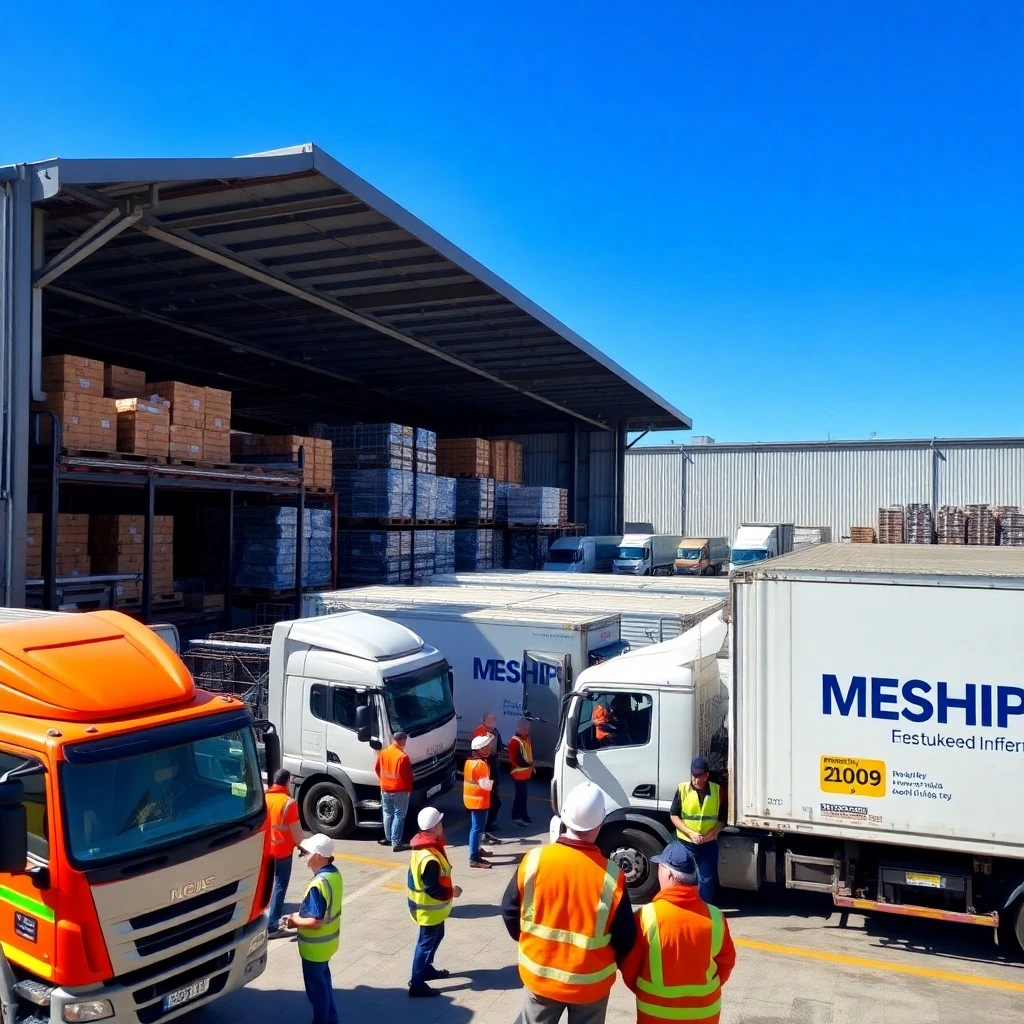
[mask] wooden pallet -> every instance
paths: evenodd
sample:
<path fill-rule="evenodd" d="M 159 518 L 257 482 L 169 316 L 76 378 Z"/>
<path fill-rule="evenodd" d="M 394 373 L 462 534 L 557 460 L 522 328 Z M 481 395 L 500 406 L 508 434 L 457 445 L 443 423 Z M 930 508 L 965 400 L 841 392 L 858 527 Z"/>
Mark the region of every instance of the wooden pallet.
<path fill-rule="evenodd" d="M 497 524 L 492 517 L 491 519 L 457 519 L 453 525 L 453 528 L 493 528 Z"/>
<path fill-rule="evenodd" d="M 165 595 L 154 595 L 150 603 L 151 610 L 161 609 L 162 610 L 181 607 L 184 605 L 184 596 L 181 592 Z M 137 610 L 141 609 L 143 602 L 141 598 L 116 601 L 114 606 L 120 610 Z"/>
<path fill-rule="evenodd" d="M 114 452 L 86 449 L 63 449 L 62 453 L 69 457 L 82 457 L 94 459 L 100 459 L 113 462 L 123 462 L 139 464 L 157 464 L 162 461 L 159 457 L 133 453 L 121 452 Z"/>
<path fill-rule="evenodd" d="M 410 518 L 363 518 L 339 517 L 339 526 L 343 528 L 371 530 L 378 529 L 394 529 L 409 528 L 416 525 L 417 521 Z"/>
<path fill-rule="evenodd" d="M 321 487 L 315 487 L 307 485 L 305 489 L 307 493 L 323 496 L 330 496 L 334 493 L 333 488 Z"/>

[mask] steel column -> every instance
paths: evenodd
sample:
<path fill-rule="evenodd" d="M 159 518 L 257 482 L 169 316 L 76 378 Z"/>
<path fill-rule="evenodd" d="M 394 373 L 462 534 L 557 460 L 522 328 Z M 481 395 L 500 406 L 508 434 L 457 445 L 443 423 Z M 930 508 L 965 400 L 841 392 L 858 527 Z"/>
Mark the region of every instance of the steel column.
<path fill-rule="evenodd" d="M 297 503 L 297 520 L 295 558 L 295 618 L 301 618 L 303 608 L 303 563 L 304 541 L 305 481 L 305 447 L 300 445 L 298 451 L 298 464 L 300 472 L 300 484 Z"/>
<path fill-rule="evenodd" d="M 154 479 L 148 479 L 146 487 L 146 507 L 144 523 L 144 552 L 142 588 L 142 618 L 145 623 L 150 623 L 152 618 L 153 558 L 153 540 L 156 485 Z"/>
<path fill-rule="evenodd" d="M 234 507 L 235 491 L 232 489 L 227 491 L 227 531 L 225 561 L 225 615 L 228 628 L 232 627 L 234 579 Z"/>

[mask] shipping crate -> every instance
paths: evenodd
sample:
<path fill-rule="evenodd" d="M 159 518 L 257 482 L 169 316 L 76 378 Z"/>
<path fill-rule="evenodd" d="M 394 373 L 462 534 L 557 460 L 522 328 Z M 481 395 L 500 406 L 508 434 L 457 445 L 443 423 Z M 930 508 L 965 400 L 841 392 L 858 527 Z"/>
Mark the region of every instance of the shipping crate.
<path fill-rule="evenodd" d="M 168 458 L 170 433 L 170 410 L 164 401 L 154 402 L 144 398 L 121 398 L 115 400 L 117 413 L 117 451 L 164 459 Z"/>
<path fill-rule="evenodd" d="M 437 444 L 437 475 L 460 477 L 488 477 L 490 473 L 490 441 L 478 438 L 461 438 L 457 439 L 438 439 Z"/>
<path fill-rule="evenodd" d="M 204 432 L 200 428 L 177 425 L 173 423 L 173 408 L 172 411 L 172 423 L 169 430 L 169 442 L 168 457 L 173 460 L 188 461 L 203 461 Z"/>
<path fill-rule="evenodd" d="M 102 398 L 104 391 L 104 365 L 101 361 L 77 356 L 65 355 L 53 355 L 45 357 L 41 360 L 41 382 L 43 390 L 49 393 L 73 393 L 82 392 Z"/>
<path fill-rule="evenodd" d="M 507 457 L 506 474 L 507 482 L 513 484 L 523 484 L 523 447 L 521 443 L 511 442 L 506 442 L 507 448 Z"/>
<path fill-rule="evenodd" d="M 45 402 L 46 408 L 54 412 L 61 424 L 61 446 L 70 450 L 112 453 L 117 451 L 117 412 L 115 400 L 83 392 L 56 393 L 50 391 Z"/>
<path fill-rule="evenodd" d="M 210 431 L 222 431 L 226 433 L 230 430 L 232 396 L 230 391 L 206 387 L 204 391 L 205 406 L 203 429 Z"/>
<path fill-rule="evenodd" d="M 144 569 L 145 518 L 141 515 L 106 515 L 91 517 L 88 531 L 90 552 L 95 572 L 109 574 L 143 573 Z M 154 598 L 169 597 L 173 592 L 173 516 L 155 516 L 153 522 L 152 593 Z M 141 590 L 138 583 L 126 581 L 118 586 L 117 596 L 121 604 L 133 603 L 141 599 Z"/>
<path fill-rule="evenodd" d="M 507 482 L 508 462 L 508 441 L 491 441 L 490 442 L 490 477 L 497 482 Z"/>
<path fill-rule="evenodd" d="M 43 517 L 42 513 L 28 513 L 26 529 L 26 579 L 36 579 L 42 577 L 42 543 Z"/>
<path fill-rule="evenodd" d="M 149 384 L 146 389 L 171 402 L 171 426 L 205 429 L 205 388 L 172 381 Z"/>
<path fill-rule="evenodd" d="M 215 429 L 203 429 L 202 434 L 202 461 L 217 463 L 231 463 L 231 449 L 230 434 L 226 431 Z"/>
<path fill-rule="evenodd" d="M 105 365 L 103 371 L 103 378 L 104 382 L 103 391 L 105 397 L 117 399 L 133 398 L 141 395 L 145 392 L 146 386 L 145 372 L 134 369 L 112 365 Z"/>
<path fill-rule="evenodd" d="M 56 572 L 57 576 L 88 576 L 93 571 L 90 563 L 89 540 L 90 516 L 82 514 L 70 514 L 62 513 L 58 515 L 57 532 L 57 561 Z"/>

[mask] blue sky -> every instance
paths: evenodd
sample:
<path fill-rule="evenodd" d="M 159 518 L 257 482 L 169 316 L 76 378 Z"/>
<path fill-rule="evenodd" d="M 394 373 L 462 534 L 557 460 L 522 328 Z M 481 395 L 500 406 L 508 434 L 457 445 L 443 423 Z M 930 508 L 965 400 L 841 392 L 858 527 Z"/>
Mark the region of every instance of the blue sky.
<path fill-rule="evenodd" d="M 0 164 L 49 156 L 226 155 L 315 141 L 569 324 L 694 418 L 694 432 L 726 440 L 1024 434 L 1024 126 L 1024 4 L 1011 2 L 837 0 L 774 3 L 683 0 L 626 5 L 601 1 L 494 5 L 462 3 L 108 3 L 98 7 L 53 1 L 5 5 L 0 118 Z"/>

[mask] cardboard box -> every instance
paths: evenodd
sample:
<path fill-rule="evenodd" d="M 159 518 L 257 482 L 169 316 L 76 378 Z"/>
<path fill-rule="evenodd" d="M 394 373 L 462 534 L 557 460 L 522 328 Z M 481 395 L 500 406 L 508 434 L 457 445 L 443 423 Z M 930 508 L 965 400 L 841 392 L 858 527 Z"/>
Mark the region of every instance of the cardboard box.
<path fill-rule="evenodd" d="M 145 372 L 133 369 L 109 364 L 104 367 L 103 376 L 105 397 L 119 399 L 130 398 L 142 395 L 145 391 L 146 385 Z"/>
<path fill-rule="evenodd" d="M 508 483 L 517 484 L 522 484 L 523 480 L 523 448 L 522 444 L 515 442 L 506 442 L 507 450 L 506 479 Z"/>
<path fill-rule="evenodd" d="M 49 393 L 72 393 L 81 392 L 102 398 L 104 390 L 104 365 L 101 361 L 78 356 L 64 355 L 45 356 L 41 361 L 41 381 L 43 390 Z"/>
<path fill-rule="evenodd" d="M 456 439 L 437 439 L 437 474 L 443 476 L 466 477 L 488 477 L 490 473 L 490 441 L 478 438 L 460 438 Z"/>
<path fill-rule="evenodd" d="M 57 576 L 88 576 L 94 571 L 91 565 L 89 545 L 90 516 L 82 514 L 68 514 L 62 513 L 58 515 L 57 534 L 57 561 L 56 572 Z"/>
<path fill-rule="evenodd" d="M 218 463 L 231 463 L 231 449 L 230 436 L 226 431 L 206 429 L 202 431 L 203 443 L 202 461 Z"/>
<path fill-rule="evenodd" d="M 221 430 L 226 432 L 230 430 L 231 408 L 231 402 L 232 396 L 230 391 L 213 388 L 204 388 L 205 403 L 204 422 L 204 430 Z"/>
<path fill-rule="evenodd" d="M 225 594 L 186 594 L 184 597 L 184 607 L 189 610 L 206 611 L 223 611 L 225 607 Z"/>
<path fill-rule="evenodd" d="M 492 440 L 489 444 L 490 450 L 490 476 L 497 482 L 507 482 L 508 462 L 508 452 L 509 442 Z"/>
<path fill-rule="evenodd" d="M 117 418 L 117 451 L 166 459 L 169 451 L 170 427 L 170 411 L 163 401 L 155 403 L 145 398 L 125 398 L 116 400 Z"/>
<path fill-rule="evenodd" d="M 83 392 L 58 393 L 50 391 L 44 405 L 56 414 L 61 426 L 61 444 L 63 448 L 76 451 L 117 452 L 117 412 L 115 400 Z"/>
<path fill-rule="evenodd" d="M 145 518 L 140 515 L 92 516 L 89 528 L 89 545 L 95 571 L 105 573 L 142 573 L 144 569 Z M 152 591 L 154 597 L 163 597 L 171 594 L 173 589 L 173 516 L 155 516 L 153 523 Z M 120 604 L 133 603 L 141 600 L 141 585 L 134 581 L 124 581 L 115 592 Z"/>
<path fill-rule="evenodd" d="M 237 432 L 231 432 L 230 437 L 230 448 L 232 457 L 236 459 L 262 454 L 263 435 Z"/>
<path fill-rule="evenodd" d="M 26 543 L 26 579 L 37 579 L 42 577 L 42 545 L 43 517 L 42 513 L 28 513 L 27 518 Z"/>
<path fill-rule="evenodd" d="M 172 381 L 149 384 L 146 389 L 171 402 L 171 425 L 201 429 L 205 428 L 205 388 Z"/>
<path fill-rule="evenodd" d="M 173 423 L 173 409 L 172 412 L 172 422 L 169 432 L 169 445 L 168 458 L 186 461 L 203 461 L 203 430 L 198 428 L 181 426 Z"/>

